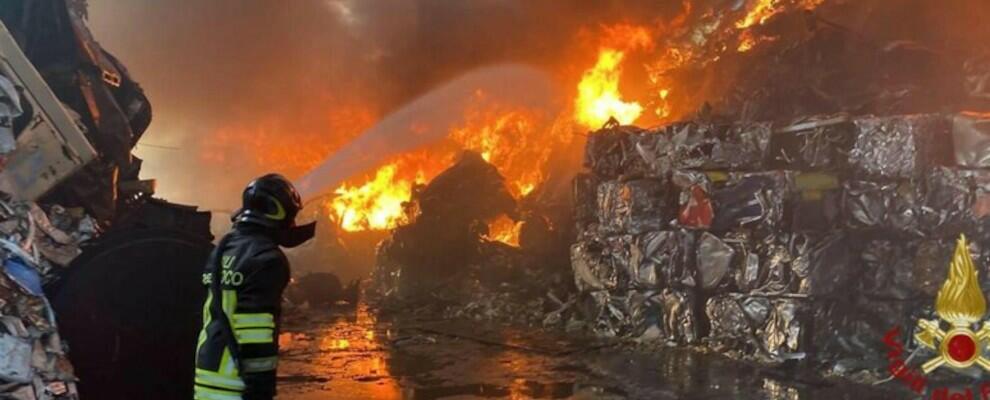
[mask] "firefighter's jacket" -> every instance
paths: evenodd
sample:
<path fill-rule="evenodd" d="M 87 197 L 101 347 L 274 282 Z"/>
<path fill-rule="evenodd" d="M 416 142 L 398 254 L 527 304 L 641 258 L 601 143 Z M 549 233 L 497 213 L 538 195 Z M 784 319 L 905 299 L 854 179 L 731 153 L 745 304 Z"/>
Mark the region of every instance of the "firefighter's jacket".
<path fill-rule="evenodd" d="M 203 311 L 203 326 L 200 332 L 196 353 L 195 400 L 242 400 L 271 399 L 275 394 L 279 323 L 281 297 L 290 277 L 288 262 L 278 245 L 271 239 L 272 235 L 263 228 L 252 225 L 237 224 L 233 231 L 223 238 L 212 254 L 203 275 L 203 282 L 208 292 Z"/>

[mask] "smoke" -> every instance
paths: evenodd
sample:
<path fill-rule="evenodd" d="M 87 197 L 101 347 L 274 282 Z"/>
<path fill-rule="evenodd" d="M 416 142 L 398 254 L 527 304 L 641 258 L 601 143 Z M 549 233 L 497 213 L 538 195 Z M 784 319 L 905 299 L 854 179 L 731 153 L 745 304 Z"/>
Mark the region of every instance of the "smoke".
<path fill-rule="evenodd" d="M 371 1 L 349 0 L 172 0 L 89 0 L 90 27 L 106 49 L 118 56 L 145 89 L 154 106 L 155 118 L 136 153 L 145 160 L 144 177 L 159 179 L 159 194 L 170 200 L 221 209 L 235 209 L 240 188 L 254 176 L 277 170 L 297 179 L 401 106 L 464 73 L 481 67 L 507 63 L 527 64 L 549 72 L 560 83 L 571 85 L 594 63 L 601 26 L 625 23 L 655 27 L 658 54 L 675 39 L 689 46 L 715 28 L 730 26 L 753 0 L 654 1 L 578 0 L 563 2 L 555 0 L 391 0 Z M 943 59 L 962 59 L 959 49 L 987 46 L 986 3 L 972 0 L 939 2 L 908 0 L 902 2 L 833 0 L 818 9 L 829 19 L 853 30 L 852 35 L 883 49 L 892 39 L 905 38 L 936 49 Z M 688 68 L 685 73 L 669 75 L 678 79 L 668 101 L 680 106 L 673 116 L 684 116 L 736 85 L 736 79 L 724 73 L 702 76 Z M 628 57 L 624 80 L 639 84 L 621 89 L 631 99 L 645 99 L 651 92 L 643 66 L 659 55 L 642 52 Z M 720 65 L 753 63 L 758 53 L 754 50 L 748 58 L 724 57 Z M 735 13 L 717 25 L 712 16 Z M 809 63 L 826 65 L 835 61 L 809 58 Z M 711 39 L 706 46 L 719 49 L 725 44 Z M 682 14 L 690 14 L 687 22 L 674 23 Z"/>
<path fill-rule="evenodd" d="M 472 99 L 481 93 L 490 100 L 511 103 L 529 108 L 546 110 L 553 114 L 554 89 L 548 76 L 536 70 L 515 65 L 504 65 L 475 70 L 427 93 L 397 110 L 340 150 L 301 179 L 298 188 L 304 200 L 333 189 L 351 176 L 375 167 L 391 156 L 414 150 L 443 139 L 454 125 L 460 121 Z"/>
<path fill-rule="evenodd" d="M 320 0 L 277 1 L 263 0 L 130 0 L 89 0 L 89 24 L 100 44 L 120 58 L 148 94 L 154 108 L 154 121 L 135 152 L 145 160 L 143 176 L 159 179 L 159 195 L 171 200 L 222 209 L 235 209 L 241 187 L 254 176 L 276 170 L 296 179 L 384 116 L 435 87 L 481 66 L 513 62 L 553 71 L 558 78 L 578 76 L 586 61 L 574 66 L 572 54 L 594 55 L 574 50 L 594 45 L 582 33 L 606 23 L 625 21 L 646 23 L 664 13 L 675 13 L 680 4 L 658 5 L 652 1 L 620 2 L 585 0 L 564 3 L 548 0 L 479 0 L 467 2 L 436 0 L 394 1 Z"/>

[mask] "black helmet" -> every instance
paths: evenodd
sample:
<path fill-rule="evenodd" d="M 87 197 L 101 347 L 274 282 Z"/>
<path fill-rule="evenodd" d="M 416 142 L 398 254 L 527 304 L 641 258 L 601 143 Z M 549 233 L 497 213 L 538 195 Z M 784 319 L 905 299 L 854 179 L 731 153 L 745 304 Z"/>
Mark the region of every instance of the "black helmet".
<path fill-rule="evenodd" d="M 245 189 L 242 196 L 242 208 L 234 217 L 236 223 L 257 225 L 273 229 L 276 233 L 279 244 L 288 247 L 294 247 L 312 238 L 315 234 L 315 222 L 302 226 L 296 226 L 295 219 L 303 205 L 300 196 L 290 181 L 278 174 L 267 174 L 252 181 Z"/>

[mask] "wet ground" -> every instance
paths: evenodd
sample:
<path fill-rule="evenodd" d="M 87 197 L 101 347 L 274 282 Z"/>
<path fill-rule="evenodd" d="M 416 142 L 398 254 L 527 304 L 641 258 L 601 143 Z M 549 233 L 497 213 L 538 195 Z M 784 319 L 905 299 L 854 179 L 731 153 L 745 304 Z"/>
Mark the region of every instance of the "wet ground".
<path fill-rule="evenodd" d="M 308 320 L 289 319 L 280 340 L 284 352 L 279 371 L 280 400 L 353 399 L 731 399 L 770 399 L 793 400 L 826 399 L 885 399 L 905 397 L 905 393 L 886 386 L 882 388 L 810 378 L 813 374 L 797 374 L 791 369 L 765 369 L 727 359 L 721 356 L 678 349 L 648 352 L 596 341 L 575 341 L 542 333 L 461 321 L 435 321 L 403 318 L 381 319 L 362 305 L 359 309 L 313 312 L 307 312 Z"/>

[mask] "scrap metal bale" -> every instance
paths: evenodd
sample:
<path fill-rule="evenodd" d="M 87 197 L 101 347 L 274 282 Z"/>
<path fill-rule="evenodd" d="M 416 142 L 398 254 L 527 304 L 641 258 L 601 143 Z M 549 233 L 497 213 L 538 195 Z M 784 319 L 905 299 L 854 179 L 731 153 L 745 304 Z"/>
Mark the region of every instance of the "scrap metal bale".
<path fill-rule="evenodd" d="M 709 229 L 714 218 L 714 208 L 710 193 L 712 185 L 708 176 L 703 172 L 678 170 L 673 172 L 671 180 L 673 186 L 677 188 L 679 195 L 677 201 L 678 210 L 676 222 L 678 226 L 699 229 Z"/>
<path fill-rule="evenodd" d="M 880 182 L 854 180 L 843 183 L 842 204 L 842 217 L 847 228 L 858 230 L 872 230 L 885 231 L 913 236 L 924 236 L 919 217 L 921 211 L 923 194 L 919 186 L 907 181 L 903 182 Z"/>
<path fill-rule="evenodd" d="M 574 274 L 576 288 L 581 292 L 603 291 L 608 287 L 616 287 L 615 269 L 609 267 L 609 260 L 602 243 L 589 241 L 587 242 L 578 242 L 571 246 L 570 252 L 571 264 Z"/>
<path fill-rule="evenodd" d="M 648 231 L 661 229 L 670 217 L 670 210 L 663 182 L 655 179 L 640 179 L 626 182 L 608 181 L 599 185 L 597 194 L 599 226 L 605 233 L 612 234 L 620 233 L 633 234 L 639 234 Z"/>
<path fill-rule="evenodd" d="M 827 232 L 835 229 L 840 220 L 842 192 L 838 177 L 834 175 L 821 173 L 798 173 L 795 178 L 795 182 L 797 193 L 793 202 L 790 214 L 790 231 L 795 232 Z"/>
<path fill-rule="evenodd" d="M 669 287 L 677 289 L 696 288 L 699 280 L 695 263 L 695 256 L 696 236 L 693 232 L 685 230 L 668 230 L 648 232 L 636 238 L 635 255 L 634 264 L 637 268 L 635 276 L 635 282 L 656 287 Z M 655 278 L 656 284 L 651 284 Z"/>
<path fill-rule="evenodd" d="M 766 323 L 772 308 L 772 303 L 767 297 L 749 296 L 735 293 L 714 296 L 707 300 L 705 310 L 710 326 L 709 336 L 711 344 L 718 350 L 723 352 L 732 351 L 744 356 L 759 354 L 763 348 L 758 336 L 761 329 Z"/>
<path fill-rule="evenodd" d="M 766 323 L 763 327 L 761 336 L 764 348 L 774 359 L 782 360 L 805 357 L 803 353 L 809 345 L 806 338 L 805 331 L 809 329 L 810 321 L 808 317 L 806 303 L 796 299 L 783 298 L 773 300 L 771 309 Z"/>
<path fill-rule="evenodd" d="M 597 219 L 597 197 L 598 181 L 594 175 L 586 173 L 580 173 L 575 176 L 573 181 L 572 192 L 574 207 L 574 216 L 579 230 L 584 228 L 589 224 Z"/>
<path fill-rule="evenodd" d="M 658 176 L 664 176 L 674 169 L 699 169 L 714 170 L 721 169 L 744 170 L 758 170 L 763 168 L 768 152 L 771 134 L 770 123 L 729 124 L 699 120 L 668 125 L 657 130 L 641 135 L 637 144 L 637 150 L 649 166 L 652 173 Z"/>
<path fill-rule="evenodd" d="M 937 114 L 921 114 L 886 117 L 867 117 L 855 121 L 857 131 L 855 144 L 849 154 L 849 162 L 858 176 L 866 178 L 893 179 L 909 179 L 918 176 L 925 171 L 939 165 L 952 165 L 954 157 L 949 122 L 944 116 Z"/>
<path fill-rule="evenodd" d="M 627 126 L 606 127 L 590 134 L 585 148 L 584 165 L 596 175 L 607 179 L 616 178 L 622 175 L 646 172 L 647 166 L 643 159 L 637 152 L 635 135 L 642 131 L 638 128 Z"/>
<path fill-rule="evenodd" d="M 952 117 L 952 140 L 954 147 L 954 154 L 955 164 L 961 167 L 972 168 L 990 168 L 990 114 L 963 112 Z"/>
<path fill-rule="evenodd" d="M 924 191 L 925 195 L 920 217 L 923 229 L 927 233 L 947 237 L 957 237 L 962 233 L 973 232 L 976 227 L 976 218 L 973 213 L 974 195 L 974 177 L 971 171 L 942 167 L 926 172 L 925 187 Z"/>
<path fill-rule="evenodd" d="M 776 231 L 782 227 L 785 204 L 794 196 L 794 174 L 784 171 L 769 171 L 756 173 L 734 173 L 729 175 L 728 181 L 713 191 L 712 196 L 715 206 L 715 215 L 712 225 L 712 231 L 725 232 L 734 228 L 755 228 L 767 231 Z"/>
<path fill-rule="evenodd" d="M 698 318 L 696 314 L 698 298 L 692 291 L 664 288 L 658 297 L 661 302 L 663 330 L 668 340 L 681 344 L 690 344 L 695 342 L 699 336 Z"/>
<path fill-rule="evenodd" d="M 795 235 L 791 247 L 796 255 L 791 264 L 791 270 L 798 281 L 797 293 L 819 298 L 826 296 L 848 296 L 849 288 L 856 274 L 856 264 L 852 256 L 853 249 L 848 236 L 840 232 L 821 236 Z"/>
<path fill-rule="evenodd" d="M 818 116 L 800 119 L 787 126 L 776 129 L 770 141 L 770 168 L 812 171 L 842 171 L 848 166 L 848 155 L 855 141 L 855 126 L 847 116 L 838 116 Z"/>
<path fill-rule="evenodd" d="M 918 251 L 918 241 L 913 241 L 870 240 L 860 255 L 863 268 L 863 276 L 860 290 L 872 298 L 905 300 L 914 298 L 918 295 L 915 289 L 916 282 L 915 269 L 915 257 Z M 917 266 L 921 267 L 927 264 Z"/>
<path fill-rule="evenodd" d="M 702 233 L 698 243 L 696 256 L 699 280 L 701 289 L 712 290 L 719 288 L 724 288 L 730 284 L 735 275 L 731 269 L 735 255 L 735 251 L 732 246 L 723 241 L 718 237 L 708 232 Z"/>

